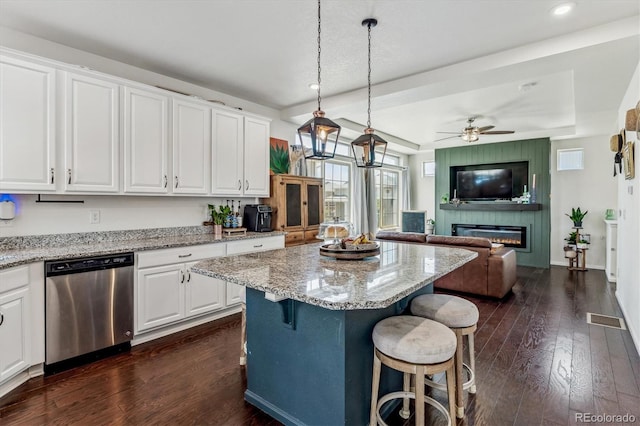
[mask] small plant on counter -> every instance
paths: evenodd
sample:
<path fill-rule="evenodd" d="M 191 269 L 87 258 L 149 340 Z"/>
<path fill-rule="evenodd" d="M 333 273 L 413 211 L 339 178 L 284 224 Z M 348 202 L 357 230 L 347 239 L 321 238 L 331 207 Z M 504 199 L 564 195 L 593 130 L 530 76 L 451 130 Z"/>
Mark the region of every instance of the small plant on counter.
<path fill-rule="evenodd" d="M 226 218 L 231 212 L 231 208 L 227 206 L 220 205 L 218 211 L 216 210 L 216 206 L 208 203 L 209 213 L 211 217 L 211 221 L 216 225 L 223 225 Z"/>

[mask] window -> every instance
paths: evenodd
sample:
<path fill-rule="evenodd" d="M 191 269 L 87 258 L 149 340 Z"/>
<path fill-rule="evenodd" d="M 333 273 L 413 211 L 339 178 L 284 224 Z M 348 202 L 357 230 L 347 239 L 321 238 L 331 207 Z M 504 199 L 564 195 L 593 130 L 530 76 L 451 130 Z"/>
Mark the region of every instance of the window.
<path fill-rule="evenodd" d="M 436 168 L 435 161 L 429 161 L 427 162 L 423 162 L 422 165 L 422 176 L 425 177 L 435 176 L 435 170 Z"/>
<path fill-rule="evenodd" d="M 380 169 L 375 171 L 376 187 L 376 206 L 378 218 L 378 227 L 381 229 L 399 227 L 399 209 L 400 205 L 399 194 L 399 187 L 400 175 L 398 171 Z"/>
<path fill-rule="evenodd" d="M 351 183 L 350 176 L 352 164 L 348 161 L 342 161 L 337 159 L 323 161 L 313 160 L 308 160 L 309 174 L 311 176 L 324 178 L 324 222 L 330 222 L 337 216 L 342 220 L 350 221 L 351 197 Z"/>
<path fill-rule="evenodd" d="M 574 149 L 557 149 L 557 171 L 576 170 L 582 170 L 584 167 L 584 150 L 581 148 Z"/>

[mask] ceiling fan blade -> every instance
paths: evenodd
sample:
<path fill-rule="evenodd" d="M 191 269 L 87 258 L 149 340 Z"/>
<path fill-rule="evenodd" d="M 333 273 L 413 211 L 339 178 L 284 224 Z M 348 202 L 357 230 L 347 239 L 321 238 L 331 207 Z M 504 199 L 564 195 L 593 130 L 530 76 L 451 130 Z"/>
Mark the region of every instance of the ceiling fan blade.
<path fill-rule="evenodd" d="M 486 131 L 490 130 L 496 126 L 490 125 L 488 126 L 486 126 L 478 128 L 478 132 L 481 133 L 485 132 Z"/>
<path fill-rule="evenodd" d="M 508 134 L 512 134 L 516 132 L 511 130 L 507 131 L 502 131 L 498 130 L 496 131 L 492 131 L 480 132 L 480 134 L 489 135 L 493 135 Z"/>
<path fill-rule="evenodd" d="M 460 132 L 444 132 L 438 131 L 435 133 L 449 134 L 453 134 L 460 135 Z"/>
<path fill-rule="evenodd" d="M 460 137 L 460 135 L 458 134 L 454 136 L 450 136 L 434 140 L 433 142 L 436 142 L 448 139 Z"/>

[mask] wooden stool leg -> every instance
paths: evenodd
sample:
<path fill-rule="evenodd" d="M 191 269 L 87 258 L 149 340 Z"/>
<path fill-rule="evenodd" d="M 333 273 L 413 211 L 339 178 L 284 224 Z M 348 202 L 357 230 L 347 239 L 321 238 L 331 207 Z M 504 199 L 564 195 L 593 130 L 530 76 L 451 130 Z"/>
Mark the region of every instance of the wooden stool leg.
<path fill-rule="evenodd" d="M 424 367 L 420 366 L 416 369 L 415 380 L 415 426 L 424 426 L 425 422 L 425 409 L 424 405 L 425 403 L 425 376 L 426 372 Z"/>
<path fill-rule="evenodd" d="M 241 321 L 241 345 L 239 365 L 246 365 L 246 359 L 247 357 L 245 345 L 246 347 L 246 306 L 243 302 L 242 306 Z"/>
<path fill-rule="evenodd" d="M 469 393 L 474 394 L 476 393 L 475 374 L 475 357 L 474 338 L 474 334 L 473 332 L 468 335 L 469 357 L 469 365 L 471 370 L 474 374 L 474 379 L 469 389 Z"/>
<path fill-rule="evenodd" d="M 458 418 L 464 418 L 464 412 L 463 381 L 463 343 L 461 331 L 455 328 L 455 333 L 457 342 L 457 346 L 455 354 L 455 385 L 456 413 Z"/>
<path fill-rule="evenodd" d="M 448 396 L 449 408 L 449 413 L 451 420 L 452 424 L 455 424 L 456 412 L 456 405 L 455 401 L 456 389 L 456 381 L 455 368 L 453 364 L 446 372 L 446 380 Z"/>
<path fill-rule="evenodd" d="M 400 417 L 407 420 L 410 416 L 410 398 L 403 398 L 403 406 L 399 413 Z M 410 392 L 410 383 L 412 374 L 408 373 L 404 373 L 403 378 L 403 392 Z"/>
<path fill-rule="evenodd" d="M 381 368 L 381 361 L 377 356 L 374 349 L 374 359 L 372 381 L 371 403 L 370 418 L 369 426 L 377 426 L 377 405 L 379 389 L 380 378 Z"/>

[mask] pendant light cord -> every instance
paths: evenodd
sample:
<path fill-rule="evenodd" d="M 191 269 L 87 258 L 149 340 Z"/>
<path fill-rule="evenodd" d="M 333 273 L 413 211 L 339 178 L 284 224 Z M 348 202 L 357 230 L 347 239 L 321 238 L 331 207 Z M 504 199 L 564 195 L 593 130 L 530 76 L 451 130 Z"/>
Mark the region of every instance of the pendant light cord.
<path fill-rule="evenodd" d="M 368 81 L 368 113 L 367 128 L 371 128 L 371 23 L 368 23 Z"/>
<path fill-rule="evenodd" d="M 317 58 L 318 70 L 317 78 L 318 86 L 317 91 L 318 111 L 322 110 L 321 109 L 321 96 L 320 92 L 321 82 L 321 2 L 322 1 L 318 0 L 318 35 L 317 39 L 318 43 L 318 60 Z"/>

